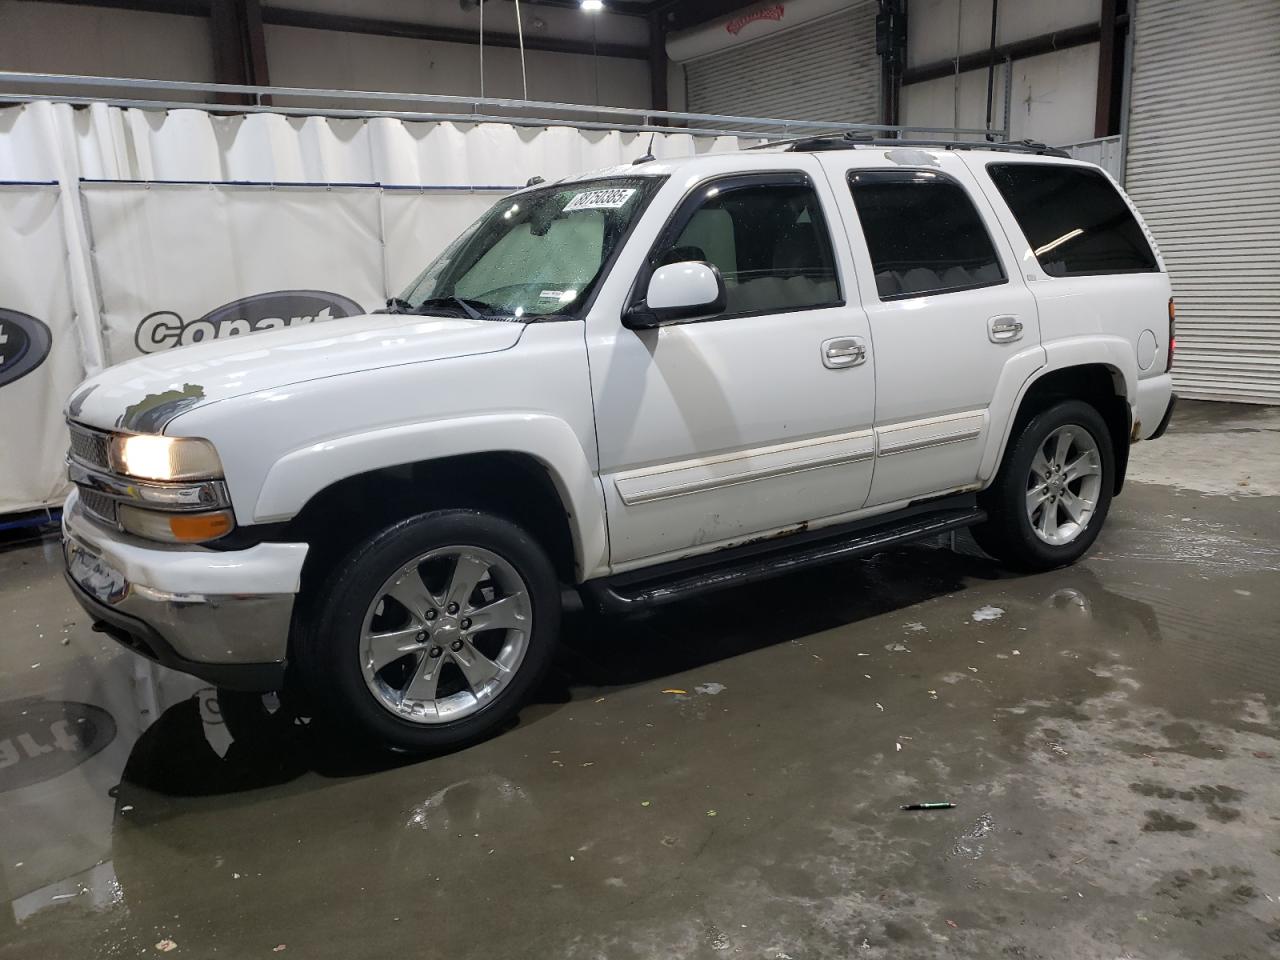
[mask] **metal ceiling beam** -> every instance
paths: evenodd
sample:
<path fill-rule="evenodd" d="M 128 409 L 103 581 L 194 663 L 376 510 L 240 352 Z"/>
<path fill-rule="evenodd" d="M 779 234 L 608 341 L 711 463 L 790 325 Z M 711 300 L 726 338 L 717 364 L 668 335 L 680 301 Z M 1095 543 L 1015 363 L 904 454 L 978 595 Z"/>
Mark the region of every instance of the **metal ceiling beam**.
<path fill-rule="evenodd" d="M 262 5 L 260 0 L 240 0 L 242 21 L 245 40 L 249 82 L 261 86 L 270 85 L 266 45 L 262 17 Z"/>
<path fill-rule="evenodd" d="M 262 5 L 260 22 L 266 24 L 475 45 L 479 44 L 479 33 L 468 29 L 381 18 L 325 13 Z M 45 0 L 70 6 L 80 6 L 211 18 L 214 12 L 214 0 Z M 576 54 L 593 55 L 593 49 L 589 41 L 533 36 L 525 32 L 524 49 Z M 607 43 L 595 44 L 594 53 L 602 56 L 647 60 L 650 56 L 648 45 Z M 629 3 L 606 0 L 606 10 L 622 15 L 643 17 L 648 15 L 648 5 L 637 0 Z M 519 48 L 519 38 L 515 35 L 485 31 L 485 45 Z M 577 0 L 558 3 L 553 0 L 541 0 L 543 5 L 578 8 Z"/>
<path fill-rule="evenodd" d="M 210 0 L 41 0 L 45 2 L 77 6 L 89 6 L 170 14 L 207 17 L 210 12 Z M 645 18 L 662 5 L 652 0 L 606 0 L 606 12 L 618 15 Z M 577 10 L 580 6 L 580 0 L 523 0 L 527 5 Z"/>
<path fill-rule="evenodd" d="M 649 67 L 651 95 L 649 99 L 654 110 L 667 110 L 669 105 L 668 90 L 668 59 L 666 49 L 666 32 L 663 25 L 663 18 L 655 13 L 648 18 L 649 36 Z"/>
<path fill-rule="evenodd" d="M 86 6 L 103 8 L 202 17 L 207 18 L 211 14 L 211 0 L 44 0 L 44 2 L 55 3 L 72 6 Z"/>
<path fill-rule="evenodd" d="M 216 82 L 227 84 L 249 84 L 264 86 L 270 84 L 261 14 L 260 0 L 211 0 L 209 22 Z M 217 103 L 241 104 L 252 102 L 242 94 L 217 94 Z"/>
<path fill-rule="evenodd" d="M 649 16 L 657 4 L 643 0 L 605 0 L 605 12 L 626 16 L 645 18 Z M 523 0 L 529 6 L 543 6 L 577 10 L 580 6 L 580 0 Z"/>
<path fill-rule="evenodd" d="M 265 5 L 262 9 L 262 21 L 268 25 L 296 27 L 431 41 L 479 45 L 479 32 L 468 29 L 353 15 L 321 13 Z M 525 49 L 564 53 L 647 60 L 650 52 L 647 45 L 600 43 L 594 46 L 588 42 L 561 38 L 533 36 L 526 32 L 523 45 Z M 519 48 L 518 35 L 485 31 L 484 40 L 486 46 Z"/>
<path fill-rule="evenodd" d="M 1101 0 L 1099 63 L 1095 117 L 1095 138 L 1119 133 L 1125 53 L 1128 15 L 1122 9 L 1125 5 L 1124 0 Z"/>
<path fill-rule="evenodd" d="M 244 45 L 243 33 L 240 28 L 238 11 L 235 0 L 212 0 L 209 22 L 215 81 L 220 84 L 248 84 L 249 80 Z M 222 92 L 215 95 L 216 102 L 226 104 L 241 104 L 249 102 L 243 95 Z"/>

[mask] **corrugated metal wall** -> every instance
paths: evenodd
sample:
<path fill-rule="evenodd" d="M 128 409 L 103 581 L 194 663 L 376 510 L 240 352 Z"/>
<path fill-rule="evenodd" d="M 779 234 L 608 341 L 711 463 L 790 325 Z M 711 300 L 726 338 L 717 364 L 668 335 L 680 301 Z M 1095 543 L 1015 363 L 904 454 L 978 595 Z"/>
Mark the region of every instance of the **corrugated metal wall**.
<path fill-rule="evenodd" d="M 686 66 L 689 111 L 697 113 L 713 113 L 778 118 L 873 123 L 878 121 L 880 62 L 875 51 L 875 4 L 874 0 L 864 0 L 849 9 L 778 34 L 689 62 Z"/>
<path fill-rule="evenodd" d="M 1118 181 L 1123 181 L 1122 143 L 1119 135 L 1062 145 L 1064 149 L 1074 158 L 1099 165 Z"/>
<path fill-rule="evenodd" d="M 1138 0 L 1125 185 L 1154 233 L 1171 275 L 1178 308 L 1178 352 L 1175 368 L 1176 390 L 1187 397 L 1280 404 L 1280 0 Z"/>

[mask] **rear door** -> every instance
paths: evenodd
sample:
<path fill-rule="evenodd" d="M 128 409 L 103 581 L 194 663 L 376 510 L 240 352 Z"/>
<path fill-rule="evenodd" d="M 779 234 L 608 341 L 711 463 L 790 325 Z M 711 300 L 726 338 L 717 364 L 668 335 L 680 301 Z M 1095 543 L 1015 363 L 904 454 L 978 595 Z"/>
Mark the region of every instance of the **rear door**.
<path fill-rule="evenodd" d="M 964 163 L 946 152 L 909 149 L 878 151 L 860 149 L 828 153 L 822 158 L 838 195 L 855 262 L 861 299 L 868 316 L 876 362 L 876 467 L 867 507 L 972 487 L 979 481 L 982 456 L 993 431 L 1002 429 L 1019 387 L 1043 361 L 1036 305 L 991 206 Z"/>

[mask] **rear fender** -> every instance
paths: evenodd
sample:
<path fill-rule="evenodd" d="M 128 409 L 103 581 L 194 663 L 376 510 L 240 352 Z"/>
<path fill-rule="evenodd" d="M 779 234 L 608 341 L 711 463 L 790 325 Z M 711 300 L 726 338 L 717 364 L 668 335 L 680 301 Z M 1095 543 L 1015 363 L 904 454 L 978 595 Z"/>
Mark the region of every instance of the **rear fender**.
<path fill-rule="evenodd" d="M 1110 373 L 1116 395 L 1124 399 L 1129 408 L 1129 423 L 1133 422 L 1137 392 L 1137 367 L 1134 347 L 1127 339 L 1111 336 L 1089 336 L 1063 339 L 1044 344 L 1044 365 L 1029 372 L 1017 389 L 1008 393 L 1012 400 L 1007 407 L 997 409 L 994 401 L 992 411 L 993 423 L 1003 424 L 1000 430 L 992 430 L 980 467 L 980 476 L 984 485 L 993 479 L 1000 465 L 1024 400 L 1033 386 L 1046 375 L 1073 367 L 1102 366 Z M 1011 366 L 1006 369 L 1006 379 L 1022 372 Z M 1003 382 L 996 399 L 1005 391 Z"/>

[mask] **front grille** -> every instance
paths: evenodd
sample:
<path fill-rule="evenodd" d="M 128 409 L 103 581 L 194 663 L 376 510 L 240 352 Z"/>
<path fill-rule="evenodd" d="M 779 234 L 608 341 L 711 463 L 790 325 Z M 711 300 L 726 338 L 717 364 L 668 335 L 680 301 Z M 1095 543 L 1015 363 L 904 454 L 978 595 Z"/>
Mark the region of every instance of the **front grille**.
<path fill-rule="evenodd" d="M 113 526 L 117 525 L 117 506 L 116 501 L 98 492 L 83 486 L 78 487 L 81 504 L 90 515 L 101 521 Z"/>
<path fill-rule="evenodd" d="M 69 427 L 70 435 L 70 449 L 72 456 L 90 466 L 102 469 L 109 469 L 108 444 L 106 435 L 71 423 Z"/>

